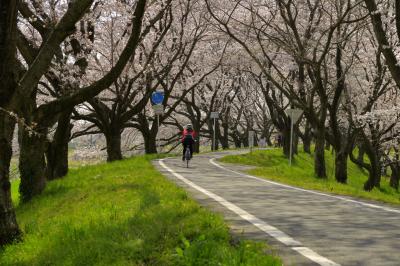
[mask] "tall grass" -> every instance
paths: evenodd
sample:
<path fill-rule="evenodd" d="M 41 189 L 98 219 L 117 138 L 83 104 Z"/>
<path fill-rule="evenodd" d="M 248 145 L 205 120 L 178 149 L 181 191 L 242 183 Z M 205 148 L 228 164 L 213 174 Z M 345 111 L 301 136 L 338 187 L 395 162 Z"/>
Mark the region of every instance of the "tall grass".
<path fill-rule="evenodd" d="M 187 193 L 170 182 L 154 169 L 150 162 L 155 157 L 142 156 L 119 162 L 73 169 L 66 178 L 49 183 L 44 193 L 27 204 L 19 204 L 16 209 L 19 223 L 24 233 L 23 242 L 13 244 L 0 251 L 0 265 L 282 265 L 278 258 L 265 254 L 266 245 L 253 242 L 243 242 L 233 245 L 227 226 L 221 217 L 211 213 L 200 206 L 188 197 Z M 18 199 L 17 183 L 13 182 L 13 199 Z"/>
<path fill-rule="evenodd" d="M 237 155 L 224 157 L 221 161 L 223 162 L 248 165 L 256 166 L 256 168 L 249 171 L 250 174 L 262 177 L 268 179 L 288 184 L 304 188 L 317 190 L 342 195 L 348 195 L 361 198 L 381 201 L 396 204 L 400 204 L 400 193 L 389 186 L 389 177 L 382 177 L 381 188 L 376 188 L 369 192 L 363 191 L 363 186 L 368 177 L 368 173 L 357 166 L 350 161 L 348 163 L 348 180 L 347 184 L 340 184 L 335 181 L 334 174 L 334 159 L 332 154 L 327 150 L 325 154 L 328 178 L 324 179 L 318 178 L 314 176 L 314 165 L 313 156 L 307 153 L 301 152 L 296 156 L 292 167 L 288 166 L 288 161 L 283 155 L 280 149 L 270 150 L 256 151 L 251 154 Z"/>

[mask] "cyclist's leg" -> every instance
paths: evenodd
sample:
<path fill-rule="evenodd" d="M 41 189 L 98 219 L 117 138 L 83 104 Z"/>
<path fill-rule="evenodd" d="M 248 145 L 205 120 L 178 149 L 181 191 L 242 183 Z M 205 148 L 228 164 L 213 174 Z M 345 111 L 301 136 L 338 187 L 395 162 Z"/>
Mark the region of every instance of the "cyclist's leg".
<path fill-rule="evenodd" d="M 194 147 L 193 143 L 189 145 L 190 153 L 191 155 L 191 159 L 193 156 L 193 145 Z"/>
<path fill-rule="evenodd" d="M 184 162 L 185 158 L 185 152 L 187 147 L 187 143 L 186 145 L 185 142 L 182 143 L 183 147 L 182 159 Z"/>

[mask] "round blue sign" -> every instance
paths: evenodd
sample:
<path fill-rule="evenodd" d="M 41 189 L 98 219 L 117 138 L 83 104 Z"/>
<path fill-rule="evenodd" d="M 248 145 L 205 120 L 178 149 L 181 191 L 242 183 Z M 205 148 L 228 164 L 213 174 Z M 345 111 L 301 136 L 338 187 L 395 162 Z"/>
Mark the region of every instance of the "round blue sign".
<path fill-rule="evenodd" d="M 151 99 L 153 104 L 158 105 L 163 103 L 164 99 L 164 92 L 160 91 L 155 91 L 154 93 L 153 91 L 152 97 Z"/>

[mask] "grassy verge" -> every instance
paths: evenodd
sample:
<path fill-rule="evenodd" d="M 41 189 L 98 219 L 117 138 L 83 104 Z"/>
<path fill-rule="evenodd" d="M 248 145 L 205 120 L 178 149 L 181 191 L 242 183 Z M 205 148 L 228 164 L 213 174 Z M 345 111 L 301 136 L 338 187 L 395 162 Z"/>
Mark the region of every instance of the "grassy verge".
<path fill-rule="evenodd" d="M 250 174 L 276 181 L 308 189 L 317 190 L 342 195 L 347 195 L 367 199 L 380 201 L 395 204 L 400 204 L 400 193 L 389 186 L 389 179 L 384 176 L 382 180 L 381 187 L 370 192 L 363 191 L 363 185 L 367 178 L 367 172 L 363 171 L 349 160 L 348 167 L 348 184 L 345 185 L 337 183 L 334 178 L 334 162 L 332 154 L 326 151 L 326 158 L 328 179 L 324 179 L 316 178 L 313 174 L 313 159 L 312 155 L 300 152 L 295 161 L 292 167 L 288 167 L 288 160 L 282 154 L 282 150 L 265 150 L 263 151 L 256 151 L 251 154 L 228 156 L 221 159 L 222 162 L 239 164 L 256 166 L 256 168 L 249 171 Z"/>
<path fill-rule="evenodd" d="M 70 174 L 62 180 L 50 182 L 43 195 L 26 204 L 18 204 L 17 214 L 20 225 L 24 232 L 24 241 L 7 247 L 0 251 L 0 265 L 282 265 L 278 258 L 265 254 L 267 247 L 263 244 L 252 242 L 240 242 L 234 245 L 227 227 L 221 217 L 211 213 L 190 199 L 184 191 L 168 181 L 152 167 L 150 160 L 155 157 L 141 156 L 135 158 L 110 164 L 101 164 L 71 170 Z M 13 183 L 13 199 L 18 198 L 17 181 Z"/>

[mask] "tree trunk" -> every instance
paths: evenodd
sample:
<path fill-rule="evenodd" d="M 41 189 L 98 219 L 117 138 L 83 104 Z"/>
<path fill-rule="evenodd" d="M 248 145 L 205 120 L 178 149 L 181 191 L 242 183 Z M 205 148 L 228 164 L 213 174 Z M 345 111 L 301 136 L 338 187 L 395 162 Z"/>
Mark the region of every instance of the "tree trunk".
<path fill-rule="evenodd" d="M 211 149 L 213 152 L 214 148 L 215 147 L 215 151 L 219 150 L 219 141 L 218 136 L 216 133 L 215 140 L 215 146 L 214 144 L 214 135 L 211 136 Z M 212 133 L 213 135 L 213 130 Z"/>
<path fill-rule="evenodd" d="M 157 147 L 156 140 L 156 136 L 151 134 L 145 134 L 147 135 L 143 135 L 145 144 L 145 153 L 148 154 L 157 154 Z"/>
<path fill-rule="evenodd" d="M 364 186 L 364 190 L 369 191 L 370 191 L 374 188 L 376 183 L 377 183 L 376 180 L 380 179 L 380 170 L 378 166 L 378 168 L 373 166 L 370 172 L 369 171 L 369 176 L 367 181 L 365 182 Z"/>
<path fill-rule="evenodd" d="M 107 151 L 107 161 L 110 162 L 116 161 L 118 160 L 122 160 L 121 141 L 121 135 L 120 130 L 114 130 L 106 135 Z"/>
<path fill-rule="evenodd" d="M 357 160 L 360 162 L 364 162 L 364 160 L 365 150 L 363 145 L 358 145 L 358 155 Z"/>
<path fill-rule="evenodd" d="M 282 135 L 282 138 L 283 152 L 286 157 L 289 158 L 290 154 L 290 127 L 289 129 L 285 129 L 281 131 Z"/>
<path fill-rule="evenodd" d="M 241 142 L 243 145 L 243 147 L 248 148 L 249 146 L 248 136 L 248 132 L 245 132 L 245 133 L 241 135 Z"/>
<path fill-rule="evenodd" d="M 193 149 L 194 153 L 199 153 L 200 151 L 200 138 L 198 137 L 196 137 L 196 142 L 194 144 L 194 148 L 193 146 L 194 150 Z"/>
<path fill-rule="evenodd" d="M 11 184 L 9 178 L 9 172 L 12 153 L 12 141 L 15 124 L 8 115 L 0 111 L 0 246 L 8 244 L 19 239 L 21 235 L 12 202 L 11 195 Z"/>
<path fill-rule="evenodd" d="M 306 153 L 311 154 L 311 142 L 312 138 L 311 133 L 311 128 L 308 122 L 307 122 L 305 127 L 304 136 L 302 140 L 303 142 L 303 151 Z"/>
<path fill-rule="evenodd" d="M 399 186 L 400 172 L 400 163 L 396 161 L 390 164 L 391 171 L 390 186 L 395 189 L 398 190 Z"/>
<path fill-rule="evenodd" d="M 69 111 L 62 113 L 59 118 L 57 128 L 52 142 L 49 144 L 46 155 L 47 159 L 47 173 L 46 175 L 48 180 L 58 179 L 65 176 L 68 172 L 68 144 L 70 139 L 72 126 L 70 123 L 71 111 Z"/>
<path fill-rule="evenodd" d="M 219 149 L 219 141 L 217 137 L 215 140 L 216 142 L 214 147 L 214 139 L 212 139 L 211 144 L 211 149 L 213 150 L 215 146 L 215 151 L 218 151 Z"/>
<path fill-rule="evenodd" d="M 19 129 L 19 142 L 20 146 L 19 167 L 21 179 L 20 187 L 19 188 L 21 199 L 24 202 L 31 200 L 34 196 L 39 195 L 44 190 L 46 183 L 45 171 L 46 171 L 45 155 L 46 147 L 46 132 L 42 131 L 38 132 L 31 132 L 31 130 L 21 126 Z"/>
<path fill-rule="evenodd" d="M 316 132 L 316 139 L 314 157 L 314 172 L 317 177 L 322 178 L 327 178 L 326 172 L 325 155 L 325 134 L 324 129 L 317 129 Z"/>
<path fill-rule="evenodd" d="M 378 155 L 371 151 L 367 151 L 366 154 L 367 154 L 370 161 L 369 177 L 367 181 L 365 182 L 364 186 L 364 190 L 369 191 L 370 191 L 375 187 L 380 187 L 381 171 Z"/>
<path fill-rule="evenodd" d="M 224 123 L 222 123 L 222 127 L 222 134 L 220 134 L 220 142 L 223 150 L 229 149 L 229 131 L 228 124 Z M 218 133 L 221 133 L 221 132 L 218 132 L 219 131 L 218 129 L 217 132 Z"/>
<path fill-rule="evenodd" d="M 326 143 L 325 146 L 325 150 L 330 151 L 331 150 L 331 146 L 330 143 Z"/>
<path fill-rule="evenodd" d="M 196 140 L 193 146 L 194 152 L 195 153 L 199 153 L 200 151 L 200 134 L 199 136 L 200 132 L 201 128 L 200 129 L 199 122 L 198 124 L 196 120 L 196 123 L 193 123 L 195 132 L 197 132 L 197 137 L 196 135 L 195 140 Z"/>
<path fill-rule="evenodd" d="M 347 168 L 348 154 L 342 151 L 338 151 L 336 152 L 335 161 L 335 177 L 337 182 L 345 184 L 347 183 Z"/>
<path fill-rule="evenodd" d="M 306 153 L 311 154 L 311 138 L 309 139 L 304 139 L 303 146 L 303 151 Z"/>
<path fill-rule="evenodd" d="M 21 235 L 12 202 L 11 195 L 11 184 L 9 178 L 10 165 L 12 154 L 12 144 L 13 134 L 15 126 L 15 122 L 4 110 L 0 110 L 0 246 L 8 244 L 19 239 Z M 15 90 L 18 78 L 16 76 L 16 44 L 17 12 L 18 1 L 14 0 L 0 1 L 0 107 L 4 108 L 8 106 L 11 98 Z"/>
<path fill-rule="evenodd" d="M 235 147 L 236 148 L 241 148 L 242 143 L 240 137 L 236 134 L 233 136 L 232 136 Z"/>
<path fill-rule="evenodd" d="M 220 142 L 222 147 L 222 149 L 225 149 L 223 150 L 229 149 L 229 142 L 227 138 L 228 137 L 222 136 L 222 138 L 220 138 Z"/>
<path fill-rule="evenodd" d="M 296 133 L 296 129 L 294 132 L 293 139 L 293 154 L 294 154 L 298 155 L 298 151 L 299 137 Z"/>

